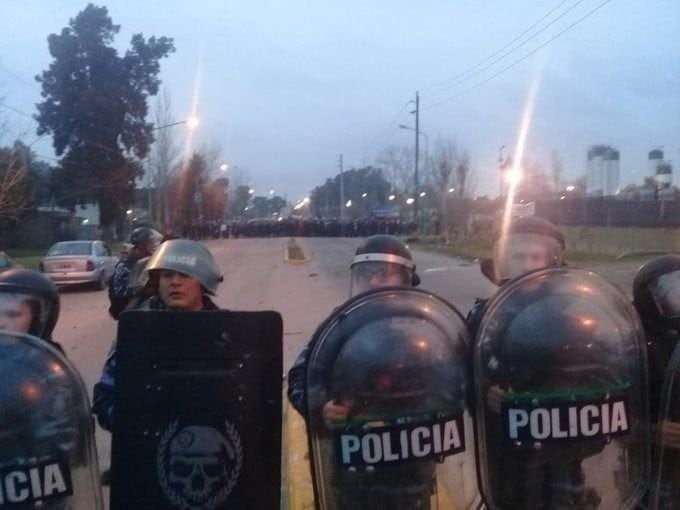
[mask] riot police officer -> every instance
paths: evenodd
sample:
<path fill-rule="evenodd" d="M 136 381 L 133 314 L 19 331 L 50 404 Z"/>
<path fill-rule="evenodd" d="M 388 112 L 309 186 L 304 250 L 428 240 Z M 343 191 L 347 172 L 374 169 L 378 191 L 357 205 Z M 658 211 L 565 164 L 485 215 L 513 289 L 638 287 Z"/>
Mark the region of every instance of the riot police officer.
<path fill-rule="evenodd" d="M 90 413 L 87 394 L 75 369 L 64 357 L 62 347 L 51 339 L 59 314 L 59 295 L 52 281 L 37 271 L 23 268 L 12 268 L 0 274 L 0 371 L 3 383 L 0 387 L 0 428 L 3 432 L 3 440 L 0 444 L 0 475 L 2 479 L 0 490 L 0 506 L 7 504 L 17 508 L 102 508 L 100 490 L 95 474 L 97 468 L 94 453 L 93 424 Z"/>
<path fill-rule="evenodd" d="M 210 251 L 201 244 L 194 241 L 177 239 L 164 242 L 149 260 L 145 270 L 156 284 L 155 291 L 151 297 L 139 305 L 139 309 L 166 310 L 183 310 L 190 311 L 219 309 L 209 297 L 214 295 L 220 283 L 223 279 Z M 104 430 L 111 430 L 113 421 L 113 396 L 115 380 L 116 353 L 114 344 L 105 363 L 100 380 L 94 387 L 93 411 Z"/>
<path fill-rule="evenodd" d="M 350 297 L 372 289 L 389 286 L 416 286 L 420 284 L 420 279 L 416 272 L 416 267 L 409 249 L 402 241 L 392 235 L 376 235 L 364 239 L 357 248 L 350 266 L 351 275 L 350 286 Z M 305 348 L 301 352 L 288 373 L 288 397 L 292 405 L 302 416 L 306 416 L 306 395 L 304 389 L 306 385 L 306 374 L 309 354 L 326 322 L 325 320 L 320 325 Z M 329 403 L 325 410 L 325 415 L 329 421 L 340 419 L 347 413 L 345 406 Z"/>
<path fill-rule="evenodd" d="M 485 499 L 492 508 L 562 509 L 631 508 L 639 498 L 645 483 L 647 438 L 645 431 L 645 374 L 642 332 L 631 307 L 623 293 L 594 273 L 567 268 L 554 268 L 530 273 L 507 284 L 487 305 L 475 346 L 476 405 L 482 487 Z M 606 461 L 613 476 L 604 476 L 592 467 Z"/>
<path fill-rule="evenodd" d="M 680 480 L 677 463 L 680 453 L 680 398 L 673 391 L 672 379 L 676 377 L 674 367 L 669 367 L 673 354 L 678 348 L 680 336 L 680 255 L 668 254 L 653 259 L 645 263 L 636 273 L 633 283 L 633 302 L 643 325 L 646 337 L 649 384 L 650 418 L 654 437 L 659 439 L 659 443 L 653 443 L 652 455 L 654 480 L 651 496 L 660 507 L 664 504 L 680 504 L 680 492 L 677 487 Z M 661 400 L 666 373 L 670 379 L 666 384 L 666 401 Z"/>
<path fill-rule="evenodd" d="M 647 338 L 648 363 L 650 382 L 650 409 L 652 422 L 655 423 L 659 413 L 659 401 L 666 368 L 680 337 L 680 255 L 668 254 L 653 259 L 644 264 L 636 273 L 633 283 L 633 303 L 640 318 Z"/>
<path fill-rule="evenodd" d="M 52 340 L 52 333 L 58 318 L 60 306 L 59 294 L 53 282 L 42 274 L 34 270 L 23 268 L 12 268 L 0 273 L 0 328 L 21 333 L 26 333 L 43 339 L 58 349 L 63 352 L 61 346 Z"/>
<path fill-rule="evenodd" d="M 474 508 L 477 498 L 470 399 L 469 340 L 463 318 L 451 305 L 429 293 L 410 288 L 385 287 L 357 295 L 336 309 L 320 332 L 311 349 L 307 380 L 307 425 L 313 462 L 317 504 L 323 509 L 387 509 Z M 329 401 L 345 410 L 329 416 Z"/>
<path fill-rule="evenodd" d="M 159 232 L 148 227 L 138 227 L 130 233 L 129 243 L 131 247 L 127 255 L 116 264 L 109 291 L 109 296 L 111 303 L 109 310 L 110 315 L 117 320 L 120 314 L 128 305 L 137 292 L 141 290 L 142 285 L 139 278 L 148 258 L 155 252 L 163 237 Z"/>
<path fill-rule="evenodd" d="M 502 286 L 510 280 L 534 270 L 561 266 L 564 262 L 565 241 L 563 235 L 553 224 L 546 220 L 535 216 L 525 216 L 512 219 L 506 229 L 502 229 L 495 237 L 492 244 L 493 258 L 483 260 L 480 265 L 481 272 L 495 285 Z M 473 338 L 475 337 L 488 299 L 477 298 L 466 319 Z"/>

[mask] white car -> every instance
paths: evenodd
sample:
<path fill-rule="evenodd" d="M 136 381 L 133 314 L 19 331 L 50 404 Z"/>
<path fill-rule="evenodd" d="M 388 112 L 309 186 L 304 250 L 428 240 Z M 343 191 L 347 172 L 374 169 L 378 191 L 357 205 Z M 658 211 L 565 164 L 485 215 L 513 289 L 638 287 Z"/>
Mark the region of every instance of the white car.
<path fill-rule="evenodd" d="M 66 241 L 54 244 L 40 263 L 40 270 L 57 285 L 94 284 L 97 288 L 102 290 L 106 288 L 109 277 L 113 274 L 114 268 L 119 258 L 113 256 L 108 246 L 103 241 Z"/>

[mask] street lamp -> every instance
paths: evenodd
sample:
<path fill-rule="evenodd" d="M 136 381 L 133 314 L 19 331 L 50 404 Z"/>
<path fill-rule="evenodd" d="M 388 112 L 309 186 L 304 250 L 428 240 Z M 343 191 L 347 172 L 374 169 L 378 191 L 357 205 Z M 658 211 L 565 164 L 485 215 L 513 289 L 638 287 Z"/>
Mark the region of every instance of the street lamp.
<path fill-rule="evenodd" d="M 392 194 L 388 196 L 388 200 L 391 201 L 393 201 L 395 199 L 395 195 L 393 194 Z"/>
<path fill-rule="evenodd" d="M 228 164 L 224 163 L 222 164 L 221 164 L 219 168 L 222 172 L 225 172 L 229 169 Z"/>

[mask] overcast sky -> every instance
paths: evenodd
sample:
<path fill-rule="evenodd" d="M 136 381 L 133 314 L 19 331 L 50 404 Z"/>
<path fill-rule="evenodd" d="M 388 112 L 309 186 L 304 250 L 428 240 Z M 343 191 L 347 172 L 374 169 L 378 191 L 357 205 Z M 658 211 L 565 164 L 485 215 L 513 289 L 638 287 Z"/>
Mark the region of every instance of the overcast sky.
<path fill-rule="evenodd" d="M 514 151 L 522 114 L 534 79 L 538 87 L 524 158 L 550 169 L 550 152 L 557 151 L 563 160 L 566 180 L 585 175 L 587 148 L 594 144 L 610 144 L 621 152 L 621 183 L 641 182 L 647 171 L 647 152 L 662 145 L 667 159 L 680 166 L 680 8 L 678 0 L 500 0 L 266 1 L 106 1 L 113 22 L 122 26 L 115 45 L 124 52 L 133 33 L 173 37 L 177 51 L 162 62 L 162 81 L 170 92 L 177 120 L 189 116 L 197 70 L 201 70 L 196 140 L 220 145 L 224 161 L 247 171 L 259 195 L 271 189 L 293 201 L 337 173 L 338 154 L 343 153 L 346 168 L 374 163 L 379 150 L 389 145 L 413 145 L 413 133 L 396 127 L 400 124 L 414 125 L 411 101 L 418 89 L 421 96 L 421 129 L 432 147 L 437 137 L 453 138 L 470 153 L 477 176 L 477 194 L 498 194 L 497 157 L 502 144 Z M 33 114 L 40 90 L 33 78 L 50 64 L 46 36 L 62 29 L 87 3 L 67 0 L 1 0 L 0 13 L 0 92 L 8 106 Z M 35 140 L 35 123 L 5 108 L 0 115 L 9 121 L 11 137 L 23 133 L 27 142 Z M 539 21 L 537 27 L 492 59 L 486 59 Z M 51 155 L 50 140 L 41 140 L 33 146 L 41 155 Z M 506 53 L 550 23 L 549 27 L 512 53 Z M 526 56 L 557 35 L 553 41 L 531 55 Z M 454 78 L 481 63 L 473 72 Z"/>

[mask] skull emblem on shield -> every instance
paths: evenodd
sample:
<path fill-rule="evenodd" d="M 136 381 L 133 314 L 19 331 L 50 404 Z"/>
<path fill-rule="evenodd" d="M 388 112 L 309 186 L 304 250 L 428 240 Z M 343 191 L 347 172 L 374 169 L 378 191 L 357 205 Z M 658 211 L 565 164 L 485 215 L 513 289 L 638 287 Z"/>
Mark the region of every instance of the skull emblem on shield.
<path fill-rule="evenodd" d="M 227 437 L 212 427 L 192 425 L 183 428 L 177 432 L 178 425 L 176 421 L 166 431 L 161 440 L 158 453 L 159 482 L 166 496 L 176 506 L 184 509 L 205 508 L 210 509 L 214 508 L 226 499 L 236 483 L 242 462 L 242 451 L 239 437 L 234 426 L 227 422 L 225 430 Z"/>

